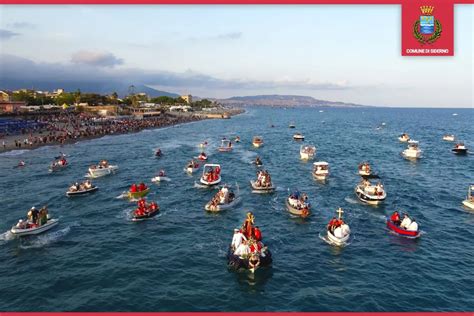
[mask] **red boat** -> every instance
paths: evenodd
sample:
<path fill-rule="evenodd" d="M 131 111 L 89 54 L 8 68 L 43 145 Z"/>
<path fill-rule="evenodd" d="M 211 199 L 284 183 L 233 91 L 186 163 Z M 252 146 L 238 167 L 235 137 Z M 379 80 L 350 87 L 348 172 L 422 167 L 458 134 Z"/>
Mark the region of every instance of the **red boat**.
<path fill-rule="evenodd" d="M 392 231 L 398 234 L 398 235 L 415 238 L 419 237 L 420 233 L 420 232 L 419 228 L 418 231 L 409 231 L 397 225 L 389 219 L 387 219 L 387 227 Z"/>

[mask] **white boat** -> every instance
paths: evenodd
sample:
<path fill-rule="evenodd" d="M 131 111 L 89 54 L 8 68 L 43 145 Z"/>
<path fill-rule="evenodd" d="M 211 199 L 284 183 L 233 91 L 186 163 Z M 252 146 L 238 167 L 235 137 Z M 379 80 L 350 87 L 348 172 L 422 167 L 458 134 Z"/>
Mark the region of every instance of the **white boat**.
<path fill-rule="evenodd" d="M 304 135 L 303 135 L 300 133 L 296 133 L 293 135 L 293 139 L 297 141 L 301 141 L 305 139 Z"/>
<path fill-rule="evenodd" d="M 468 193 L 466 199 L 462 202 L 464 206 L 472 210 L 474 210 L 474 194 L 473 196 L 474 188 L 474 184 L 472 184 L 469 186 Z"/>
<path fill-rule="evenodd" d="M 260 136 L 255 136 L 253 139 L 252 143 L 254 147 L 258 147 L 256 148 L 263 146 L 263 138 Z"/>
<path fill-rule="evenodd" d="M 301 159 L 306 160 L 312 159 L 315 155 L 316 151 L 316 147 L 312 145 L 302 145 L 300 148 L 300 155 Z"/>
<path fill-rule="evenodd" d="M 228 152 L 232 151 L 232 143 L 231 141 L 226 139 L 222 139 L 221 144 L 222 145 L 218 147 L 218 151 L 223 152 Z"/>
<path fill-rule="evenodd" d="M 325 180 L 329 175 L 329 165 L 327 162 L 323 161 L 313 162 L 313 172 L 312 170 L 313 177 L 317 179 L 318 180 Z"/>
<path fill-rule="evenodd" d="M 296 192 L 287 197 L 287 198 L 285 202 L 286 207 L 288 211 L 289 212 L 294 215 L 304 218 L 308 217 L 311 214 L 310 205 L 307 199 L 307 195 L 303 193 L 303 194 L 298 193 L 300 192 Z"/>
<path fill-rule="evenodd" d="M 289 125 L 289 128 L 295 128 L 295 125 L 292 121 Z"/>
<path fill-rule="evenodd" d="M 401 134 L 398 138 L 400 142 L 408 142 L 410 139 L 409 135 L 406 133 L 402 133 L 404 134 Z"/>
<path fill-rule="evenodd" d="M 114 173 L 117 169 L 118 171 L 118 166 L 116 165 L 109 165 L 107 161 L 101 161 L 98 165 L 94 165 L 90 167 L 89 167 L 87 176 L 86 177 L 92 178 L 96 178 L 108 175 Z"/>
<path fill-rule="evenodd" d="M 371 167 L 369 163 L 367 162 L 362 162 L 364 163 L 360 163 L 358 167 L 358 171 L 359 175 L 364 176 L 369 176 L 371 173 Z"/>
<path fill-rule="evenodd" d="M 78 190 L 72 191 L 71 188 L 66 192 L 66 195 L 69 196 L 76 196 L 83 195 L 97 191 L 99 188 L 96 186 L 92 185 L 90 188 L 86 188 Z"/>
<path fill-rule="evenodd" d="M 412 159 L 416 159 L 421 157 L 422 152 L 419 147 L 419 142 L 414 140 L 410 140 L 408 143 L 408 147 L 402 153 L 402 154 L 405 158 Z"/>
<path fill-rule="evenodd" d="M 58 224 L 60 220 L 56 219 L 48 219 L 46 223 L 40 226 L 38 226 L 27 228 L 20 228 L 20 223 L 12 227 L 10 231 L 13 235 L 17 236 L 21 236 L 34 235 L 42 233 L 52 228 Z M 27 223 L 27 221 L 24 222 L 29 226 L 32 225 Z"/>
<path fill-rule="evenodd" d="M 237 205 L 241 200 L 239 189 L 236 194 L 229 186 L 223 186 L 219 191 L 214 198 L 219 200 L 217 203 L 213 205 L 212 200 L 207 203 L 204 207 L 206 211 L 217 212 L 230 209 Z"/>
<path fill-rule="evenodd" d="M 60 158 L 60 159 L 53 161 L 50 165 L 48 170 L 51 172 L 57 171 L 65 169 L 68 165 L 68 163 L 65 158 Z"/>
<path fill-rule="evenodd" d="M 270 193 L 274 191 L 275 187 L 271 180 L 271 178 L 268 172 L 264 170 L 260 170 L 257 174 L 257 180 L 255 181 L 250 181 L 251 186 L 253 189 L 252 193 Z M 265 182 L 265 185 L 260 184 Z M 269 181 L 269 183 L 266 182 Z"/>
<path fill-rule="evenodd" d="M 184 171 L 188 173 L 188 174 L 192 174 L 200 168 L 200 164 L 192 160 L 193 161 L 190 161 L 184 169 Z"/>
<path fill-rule="evenodd" d="M 339 226 L 335 228 L 331 226 L 331 222 L 329 223 L 327 231 L 327 237 L 329 241 L 333 244 L 337 246 L 341 246 L 346 244 L 350 237 L 350 233 L 351 233 L 349 225 L 342 220 L 342 215 L 343 211 L 340 207 L 337 211 L 339 215 Z"/>
<path fill-rule="evenodd" d="M 443 138 L 444 141 L 455 141 L 455 136 L 451 134 L 446 134 L 448 135 L 444 135 Z"/>
<path fill-rule="evenodd" d="M 387 195 L 383 185 L 380 182 L 376 183 L 369 181 L 375 179 L 379 179 L 379 177 L 375 175 L 368 176 L 363 177 L 361 182 L 357 185 L 355 189 L 355 193 L 361 202 L 371 205 L 376 205 L 380 204 L 385 200 Z"/>
<path fill-rule="evenodd" d="M 221 182 L 221 168 L 219 164 L 206 164 L 204 166 L 202 175 L 200 179 L 200 183 L 207 186 L 212 186 L 217 184 Z"/>
<path fill-rule="evenodd" d="M 200 143 L 199 146 L 201 148 L 206 148 L 208 144 L 206 140 L 205 142 Z"/>
<path fill-rule="evenodd" d="M 151 182 L 155 183 L 160 182 L 171 181 L 171 179 L 165 176 L 156 176 L 151 179 Z"/>
<path fill-rule="evenodd" d="M 201 161 L 205 161 L 208 160 L 207 154 L 205 152 L 201 152 L 197 157 L 193 157 L 196 159 Z"/>

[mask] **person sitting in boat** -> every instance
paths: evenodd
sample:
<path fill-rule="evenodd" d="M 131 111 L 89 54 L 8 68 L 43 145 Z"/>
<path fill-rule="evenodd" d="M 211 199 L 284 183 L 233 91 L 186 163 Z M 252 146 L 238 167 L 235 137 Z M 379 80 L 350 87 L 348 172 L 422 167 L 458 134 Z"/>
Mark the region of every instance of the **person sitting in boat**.
<path fill-rule="evenodd" d="M 22 160 L 18 163 L 18 167 L 21 167 L 25 166 L 25 162 Z"/>
<path fill-rule="evenodd" d="M 262 240 L 262 235 L 260 230 L 258 226 L 255 226 L 253 230 L 253 235 L 258 243 L 259 242 Z"/>
<path fill-rule="evenodd" d="M 130 192 L 133 193 L 139 192 L 138 191 L 138 189 L 136 184 L 134 183 L 133 183 L 130 188 Z"/>
<path fill-rule="evenodd" d="M 92 188 L 92 184 L 90 180 L 86 180 L 84 183 L 84 189 L 85 189 L 87 190 Z"/>
<path fill-rule="evenodd" d="M 108 166 L 108 161 L 106 160 L 102 160 L 99 165 L 99 166 L 103 168 L 107 168 Z"/>
<path fill-rule="evenodd" d="M 337 222 L 337 221 L 336 217 L 333 217 L 329 222 L 327 226 L 327 229 L 332 232 L 333 232 L 336 226 Z"/>
<path fill-rule="evenodd" d="M 144 191 L 148 188 L 147 187 L 143 182 L 141 182 L 138 187 L 138 190 L 139 192 Z"/>
<path fill-rule="evenodd" d="M 235 230 L 234 228 L 234 233 L 231 245 L 232 251 L 235 251 L 241 245 L 243 241 L 247 241 L 247 239 L 243 233 L 242 232 L 242 231 L 236 228 Z"/>
<path fill-rule="evenodd" d="M 47 208 L 45 205 L 44 207 L 40 209 L 39 214 L 38 225 L 41 226 L 47 223 Z"/>
<path fill-rule="evenodd" d="M 398 212 L 399 211 L 394 211 L 396 212 L 393 212 L 390 218 L 390 219 L 395 225 L 400 226 L 401 222 L 400 216 Z"/>
<path fill-rule="evenodd" d="M 410 224 L 406 229 L 409 231 L 416 231 L 414 232 L 418 231 L 418 224 L 415 220 L 414 218 L 413 218 Z"/>
<path fill-rule="evenodd" d="M 234 252 L 234 255 L 238 256 L 242 258 L 248 256 L 250 253 L 250 248 L 247 240 L 243 240 L 239 246 L 238 246 Z"/>
<path fill-rule="evenodd" d="M 158 174 L 158 176 L 163 177 L 167 176 L 166 175 L 164 170 L 162 169 L 161 169 Z"/>
<path fill-rule="evenodd" d="M 408 228 L 410 225 L 412 221 L 411 220 L 409 216 L 405 212 L 404 217 L 400 225 L 400 227 L 404 229 L 408 229 Z"/>
<path fill-rule="evenodd" d="M 161 149 L 157 149 L 155 153 L 155 156 L 161 156 L 162 154 Z"/>
<path fill-rule="evenodd" d="M 262 162 L 259 156 L 258 155 L 255 159 L 255 164 L 258 165 L 262 165 Z"/>
<path fill-rule="evenodd" d="M 152 212 L 156 211 L 159 208 L 157 203 L 154 201 L 150 203 L 150 207 L 149 207 L 151 211 Z"/>
<path fill-rule="evenodd" d="M 235 197 L 235 193 L 231 190 L 230 190 L 227 197 L 227 202 L 229 203 L 233 201 Z"/>
<path fill-rule="evenodd" d="M 21 218 L 16 225 L 17 228 L 22 229 L 27 229 L 28 227 L 28 223 L 24 221 Z"/>

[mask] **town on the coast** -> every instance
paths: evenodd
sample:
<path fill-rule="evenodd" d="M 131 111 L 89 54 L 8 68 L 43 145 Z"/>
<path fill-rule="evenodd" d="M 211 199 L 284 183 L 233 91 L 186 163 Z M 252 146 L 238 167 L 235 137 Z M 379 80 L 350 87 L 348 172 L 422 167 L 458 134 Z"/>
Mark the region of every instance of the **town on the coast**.
<path fill-rule="evenodd" d="M 241 111 L 222 105 L 217 102 L 206 99 L 195 98 L 191 95 L 184 95 L 176 97 L 164 96 L 152 97 L 143 92 L 135 93 L 134 87 L 130 86 L 128 95 L 121 97 L 115 92 L 105 95 L 81 92 L 81 90 L 69 91 L 62 89 L 56 89 L 52 91 L 38 91 L 33 89 L 5 90 L 0 90 L 0 152 L 16 149 L 33 148 L 48 144 L 62 144 L 83 139 L 95 138 L 107 135 L 128 133 L 150 128 L 157 128 L 204 119 L 225 119 Z"/>

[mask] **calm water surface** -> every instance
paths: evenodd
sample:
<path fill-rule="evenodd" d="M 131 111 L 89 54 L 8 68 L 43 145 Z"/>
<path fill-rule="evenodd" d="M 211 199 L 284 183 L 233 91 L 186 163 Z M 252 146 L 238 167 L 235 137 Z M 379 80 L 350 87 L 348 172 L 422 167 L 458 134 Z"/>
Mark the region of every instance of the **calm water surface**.
<path fill-rule="evenodd" d="M 347 311 L 474 310 L 474 215 L 461 207 L 469 184 L 474 182 L 474 156 L 458 157 L 449 152 L 453 144 L 441 141 L 444 133 L 453 133 L 474 151 L 474 110 L 410 109 L 325 109 L 322 113 L 314 109 L 251 109 L 246 113 L 228 120 L 213 120 L 119 136 L 109 136 L 62 147 L 45 147 L 31 151 L 0 154 L 0 202 L 0 302 L 0 310 L 22 311 Z M 244 272 L 232 272 L 227 269 L 225 255 L 234 228 L 240 226 L 248 210 L 253 212 L 274 257 L 274 267 L 261 270 L 254 276 Z M 239 185 L 244 200 L 236 209 L 217 214 L 207 214 L 202 207 L 216 191 L 193 187 L 199 176 L 188 176 L 182 171 L 186 161 L 200 153 L 197 144 L 205 140 L 209 142 L 210 162 L 221 163 L 224 182 Z M 358 181 L 357 164 L 368 159 L 382 178 L 388 193 L 386 203 L 378 208 L 357 203 L 353 190 Z M 60 225 L 44 235 L 14 240 L 7 231 L 31 207 L 47 204 L 52 214 L 60 219 Z M 158 201 L 163 211 L 154 220 L 138 223 L 130 222 L 128 215 L 135 205 L 117 197 L 134 181 L 146 181 L 153 188 L 149 197 Z M 96 194 L 72 199 L 64 195 L 70 182 L 82 179 L 88 166 L 104 158 L 120 167 L 119 173 L 94 181 L 101 188 Z M 317 145 L 317 159 L 330 162 L 331 175 L 326 184 L 314 181 L 311 175 L 311 164 L 299 161 L 299 144 L 291 139 L 296 130 L 306 135 L 306 142 Z M 326 224 L 338 207 L 342 207 L 353 232 L 352 243 L 343 249 L 330 246 L 321 239 Z M 423 234 L 419 240 L 408 240 L 390 234 L 385 227 L 385 217 L 395 209 L 410 212 L 420 223 Z M 306 221 L 293 218 L 285 211 L 284 200 L 290 188 L 306 191 L 312 200 L 314 215 Z M 250 192 L 249 181 L 255 177 L 255 167 L 249 163 L 259 153 L 279 190 L 274 195 L 257 195 Z M 417 162 L 406 161 L 399 154 L 406 147 L 396 139 L 402 131 L 419 141 L 425 157 Z M 69 169 L 53 174 L 48 173 L 48 164 L 61 150 L 71 156 Z M 220 137 L 240 135 L 242 141 L 232 153 L 217 153 Z M 173 181 L 156 185 L 150 183 L 150 178 L 163 167 Z M 266 145 L 258 150 L 251 147 L 251 137 L 262 134 Z M 160 160 L 152 156 L 155 147 L 161 147 L 165 155 Z M 29 164 L 23 169 L 12 168 L 22 158 Z M 294 121 L 297 129 L 288 129 L 289 121 Z M 383 122 L 387 123 L 383 129 L 375 129 Z"/>

